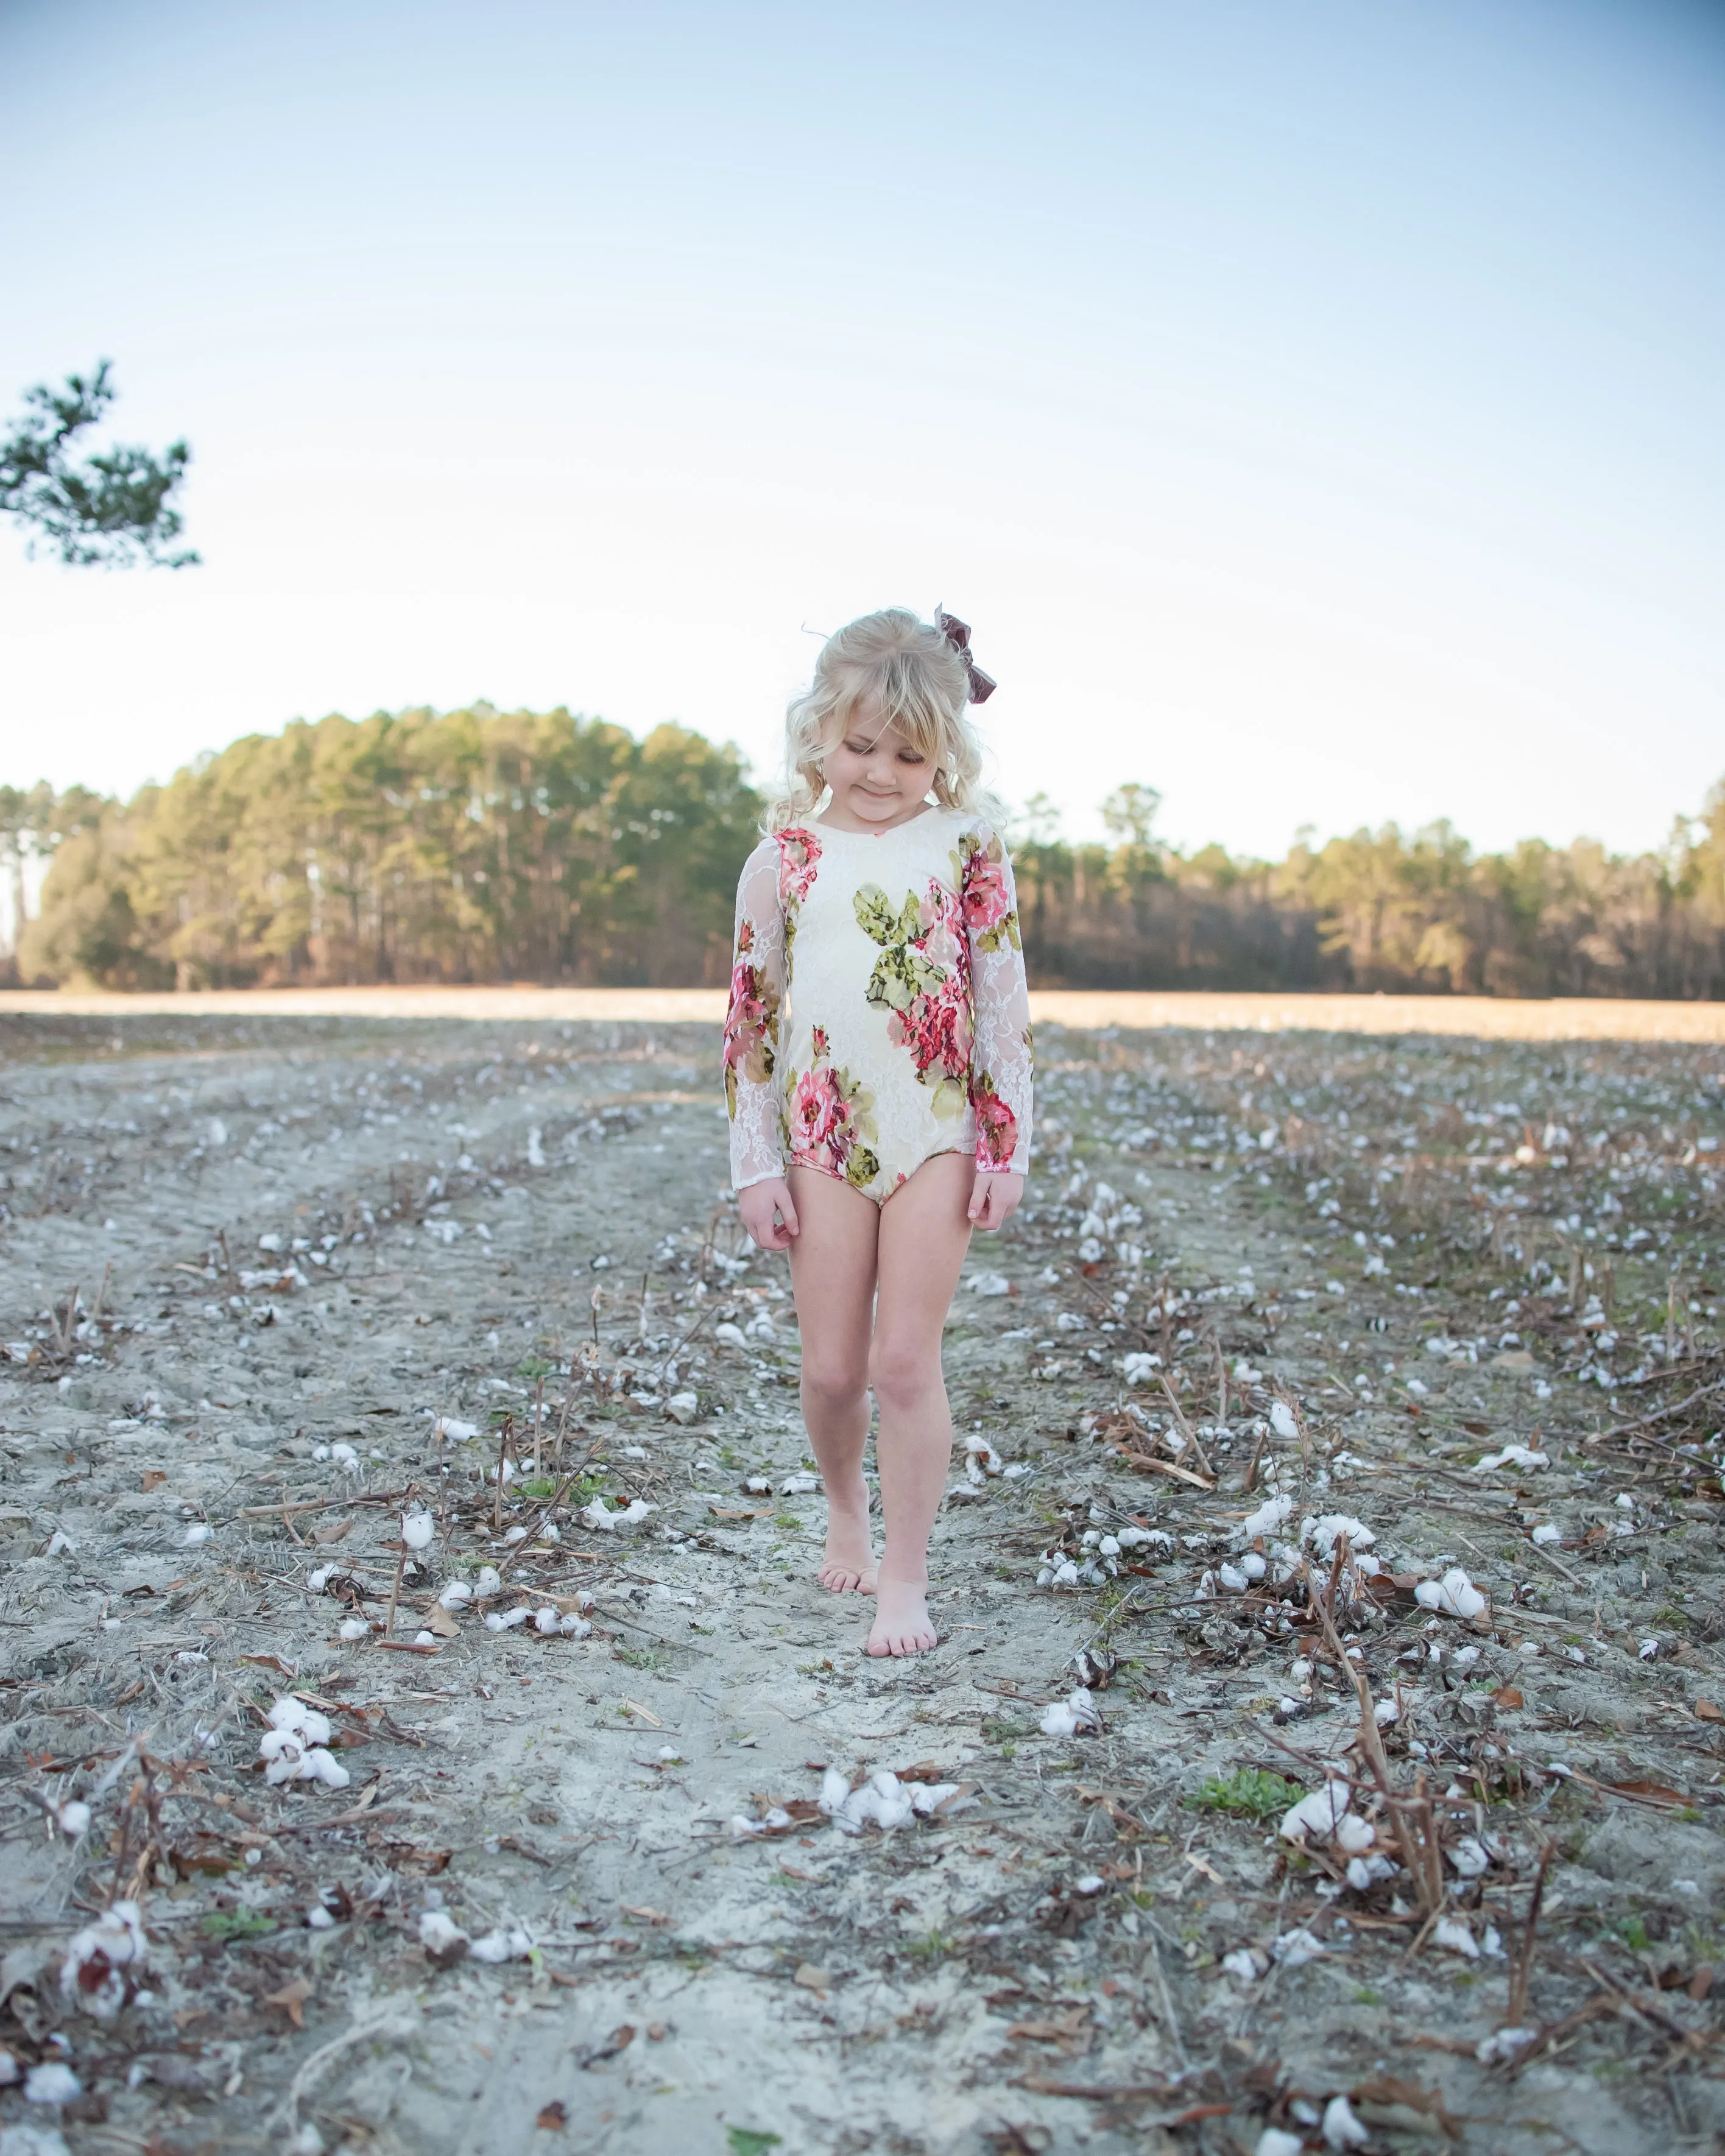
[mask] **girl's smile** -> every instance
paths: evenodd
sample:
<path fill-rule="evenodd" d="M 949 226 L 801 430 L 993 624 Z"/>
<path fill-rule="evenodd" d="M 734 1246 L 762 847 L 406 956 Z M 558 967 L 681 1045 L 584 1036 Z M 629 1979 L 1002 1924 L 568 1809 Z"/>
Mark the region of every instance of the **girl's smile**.
<path fill-rule="evenodd" d="M 820 773 L 831 791 L 831 800 L 819 821 L 838 829 L 855 831 L 884 831 L 922 813 L 935 775 L 935 763 L 904 738 L 896 727 L 879 726 L 865 706 L 859 709 L 845 736 L 824 758 Z"/>

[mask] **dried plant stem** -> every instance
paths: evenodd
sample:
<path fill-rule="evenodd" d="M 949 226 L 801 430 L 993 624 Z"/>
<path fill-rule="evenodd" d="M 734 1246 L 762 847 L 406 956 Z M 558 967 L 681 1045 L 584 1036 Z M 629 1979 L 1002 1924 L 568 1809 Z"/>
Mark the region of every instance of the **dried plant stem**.
<path fill-rule="evenodd" d="M 1315 1594 L 1309 1565 L 1305 1568 L 1308 1594 L 1333 1657 L 1352 1678 L 1359 1707 L 1359 1747 L 1388 1810 L 1404 1865 L 1415 1891 L 1421 1916 L 1433 1921 L 1443 1906 L 1444 1890 L 1435 1810 L 1422 1770 L 1417 1775 L 1411 1798 L 1397 1793 L 1378 1727 L 1368 1678 L 1363 1665 L 1348 1658 L 1336 1628 L 1327 1596 Z M 1347 1537 L 1337 1539 L 1336 1563 L 1332 1568 L 1331 1589 L 1348 1553 Z"/>
<path fill-rule="evenodd" d="M 1161 1373 L 1159 1381 L 1184 1442 L 1181 1455 L 1183 1459 L 1186 1447 L 1191 1450 L 1205 1474 L 1214 1479 L 1214 1471 L 1204 1454 L 1195 1431 L 1187 1419 L 1166 1373 Z"/>
<path fill-rule="evenodd" d="M 1548 1868 L 1555 1853 L 1555 1845 L 1548 1842 L 1542 1851 L 1540 1861 L 1511 1974 L 1506 2026 L 1517 2029 L 1524 2026 L 1530 1983 L 1536 1949 L 1538 1928 Z"/>
<path fill-rule="evenodd" d="M 535 1409 L 534 1441 L 534 1472 L 536 1480 L 542 1473 L 544 1414 L 544 1379 L 542 1374 L 537 1383 Z"/>
<path fill-rule="evenodd" d="M 512 1430 L 512 1416 L 506 1414 L 500 1428 L 500 1450 L 497 1466 L 493 1518 L 494 1532 L 501 1534 L 505 1471 L 508 1446 Z"/>

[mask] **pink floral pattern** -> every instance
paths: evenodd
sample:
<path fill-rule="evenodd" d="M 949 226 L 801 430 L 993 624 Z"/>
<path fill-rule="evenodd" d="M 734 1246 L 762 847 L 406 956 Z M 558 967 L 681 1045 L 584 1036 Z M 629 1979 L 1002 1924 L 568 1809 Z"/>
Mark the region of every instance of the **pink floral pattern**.
<path fill-rule="evenodd" d="M 782 905 L 798 905 L 807 898 L 815 878 L 823 849 L 813 832 L 803 827 L 792 827 L 775 834 L 778 856 L 778 891 Z"/>
<path fill-rule="evenodd" d="M 740 1188 L 784 1173 L 788 1162 L 817 1168 L 884 1201 L 935 1152 L 972 1150 L 979 1171 L 1025 1170 L 1029 1157 L 1033 1075 L 1023 957 L 1009 862 L 999 837 L 984 821 L 932 809 L 880 836 L 800 826 L 773 834 L 752 854 L 741 880 L 723 1072 L 732 1118 L 732 1182 Z"/>
<path fill-rule="evenodd" d="M 830 1065 L 830 1043 L 825 1030 L 818 1025 L 812 1029 L 811 1044 L 816 1061 L 811 1069 L 792 1076 L 788 1124 L 791 1158 L 863 1188 L 875 1181 L 880 1172 L 878 1157 L 861 1140 L 875 1137 L 872 1095 L 846 1071 Z"/>
<path fill-rule="evenodd" d="M 771 1081 L 775 1068 L 780 997 L 778 988 L 752 957 L 757 939 L 753 924 L 746 920 L 740 925 L 723 1043 L 723 1070 L 728 1114 L 736 1118 L 739 1075 L 759 1085 Z"/>

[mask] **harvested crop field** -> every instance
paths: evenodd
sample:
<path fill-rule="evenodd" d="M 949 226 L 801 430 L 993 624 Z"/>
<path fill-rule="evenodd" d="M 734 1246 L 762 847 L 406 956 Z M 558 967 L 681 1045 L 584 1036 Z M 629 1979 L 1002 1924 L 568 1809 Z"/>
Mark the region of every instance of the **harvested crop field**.
<path fill-rule="evenodd" d="M 1043 1024 L 1039 1167 L 1024 1214 L 974 1251 L 947 1334 L 957 1446 L 936 1545 L 942 1646 L 920 1662 L 870 1661 L 865 1608 L 814 1587 L 822 1521 L 796 1409 L 797 1339 L 781 1262 L 738 1246 L 710 1024 L 587 1019 L 50 1008 L 0 1014 L 0 1633 L 4 2123 L 61 2132 L 73 2151 L 793 2152 L 1163 2151 L 1714 2149 L 1725 2127 L 1716 1977 L 1725 1917 L 1725 1611 L 1722 1611 L 1725 1050 L 1717 1042 Z"/>

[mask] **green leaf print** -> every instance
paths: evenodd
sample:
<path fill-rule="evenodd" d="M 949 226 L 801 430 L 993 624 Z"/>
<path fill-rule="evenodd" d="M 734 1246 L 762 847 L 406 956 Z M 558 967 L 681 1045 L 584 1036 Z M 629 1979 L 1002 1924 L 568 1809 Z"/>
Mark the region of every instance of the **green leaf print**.
<path fill-rule="evenodd" d="M 852 1150 L 844 1168 L 845 1180 L 857 1188 L 862 1189 L 876 1179 L 880 1173 L 880 1164 L 876 1155 L 866 1147 L 858 1144 Z"/>
<path fill-rule="evenodd" d="M 892 944 L 899 937 L 899 921 L 885 891 L 880 886 L 870 884 L 860 888 L 854 896 L 854 910 L 860 926 L 876 942 L 885 947 Z"/>
<path fill-rule="evenodd" d="M 891 1010 L 906 1009 L 917 994 L 937 989 L 946 976 L 916 948 L 909 943 L 896 943 L 885 948 L 872 973 L 865 993 L 865 999 L 873 1007 Z"/>

